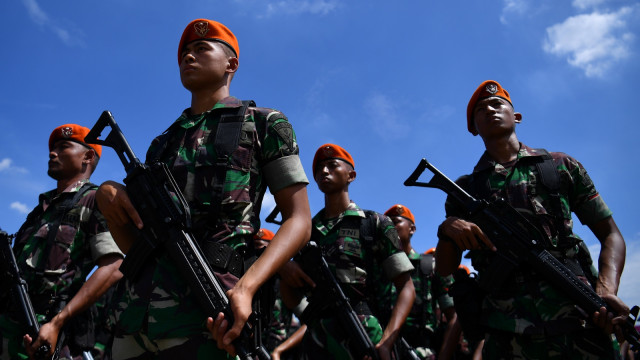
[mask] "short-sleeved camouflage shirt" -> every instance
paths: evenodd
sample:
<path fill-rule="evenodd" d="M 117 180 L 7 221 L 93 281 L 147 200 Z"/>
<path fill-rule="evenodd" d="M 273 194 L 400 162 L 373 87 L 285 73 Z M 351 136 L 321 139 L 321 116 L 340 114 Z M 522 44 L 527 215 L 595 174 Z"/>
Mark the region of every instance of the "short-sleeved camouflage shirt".
<path fill-rule="evenodd" d="M 40 305 L 42 298 L 57 294 L 73 297 L 82 285 L 96 264 L 96 260 L 105 255 L 112 254 L 123 255 L 108 231 L 106 221 L 97 208 L 95 201 L 96 186 L 91 184 L 89 189 L 83 192 L 80 198 L 64 212 L 62 204 L 66 199 L 72 199 L 89 179 L 74 184 L 58 195 L 55 189 L 39 195 L 39 203 L 16 236 L 14 250 L 22 277 L 27 282 L 30 295 L 36 312 L 42 315 Z M 60 224 L 51 245 L 47 245 L 51 229 L 61 216 Z"/>
<path fill-rule="evenodd" d="M 420 263 L 421 255 L 412 250 L 408 256 L 415 268 L 411 275 L 416 293 L 416 297 L 412 308 L 406 320 L 402 332 L 422 330 L 427 329 L 427 333 L 433 333 L 436 329 L 438 322 L 435 310 L 438 305 L 442 310 L 453 306 L 453 300 L 448 294 L 448 289 L 451 285 L 453 281 L 452 276 L 443 277 L 439 275 L 434 271 L 430 274 L 423 274 L 420 268 Z M 394 287 L 394 299 L 398 296 Z"/>
<path fill-rule="evenodd" d="M 359 238 L 360 234 L 354 234 L 354 230 L 359 232 L 359 226 L 353 227 L 353 218 L 358 225 L 367 215 L 364 210 L 358 207 L 355 203 L 351 202 L 346 210 L 336 218 L 330 219 L 324 219 L 324 210 L 320 211 L 312 220 L 312 231 L 311 240 L 316 242 L 322 248 L 327 262 L 345 294 L 349 298 L 353 305 L 362 300 L 369 300 L 370 307 L 379 301 L 380 292 L 389 287 L 383 284 L 388 284 L 400 274 L 413 270 L 411 263 L 404 252 L 400 248 L 399 238 L 392 222 L 387 216 L 373 212 L 369 213 L 374 217 L 375 231 L 374 240 L 371 246 L 366 246 Z M 378 320 L 365 319 L 363 322 L 368 333 L 377 333 L 374 329 L 366 328 L 370 326 L 380 326 Z M 326 326 L 309 327 L 314 332 L 322 332 Z M 316 339 L 325 337 L 313 335 Z M 349 224 L 351 228 L 346 228 L 344 224 Z M 370 267 L 374 273 L 367 272 Z M 372 280 L 367 281 L 367 277 L 373 277 Z M 366 265 L 371 260 L 371 266 Z"/>
<path fill-rule="evenodd" d="M 542 183 L 536 168 L 529 160 L 533 157 L 539 157 L 543 154 L 522 144 L 516 161 L 506 167 L 496 162 L 485 152 L 476 166 L 472 175 L 461 177 L 457 182 L 473 195 L 479 185 L 471 179 L 488 179 L 490 199 L 503 198 L 520 212 L 542 228 L 548 237 L 547 249 L 559 259 L 575 257 L 579 250 L 579 237 L 573 233 L 571 212 L 575 213 L 584 225 L 589 225 L 611 216 L 611 212 L 600 196 L 583 166 L 573 158 L 563 153 L 550 153 L 560 176 L 561 189 L 559 190 L 562 216 L 560 221 L 547 189 Z M 543 328 L 578 327 L 582 318 L 575 309 L 571 301 L 545 281 L 541 279 L 533 281 L 515 275 L 507 286 L 509 290 L 499 295 L 490 295 L 486 297 L 483 306 L 483 315 L 490 328 L 517 333 L 539 333 Z M 472 263 L 481 278 L 492 257 L 488 251 L 470 251 Z M 446 205 L 447 216 L 455 216 L 464 217 L 464 213 L 449 198 Z M 560 225 L 564 227 L 563 231 L 559 230 Z M 565 236 L 559 236 L 564 230 Z"/>
<path fill-rule="evenodd" d="M 292 126 L 281 112 L 267 108 L 247 107 L 242 124 L 237 147 L 227 160 L 222 199 L 217 217 L 213 218 L 214 178 L 217 156 L 214 144 L 221 115 L 236 112 L 242 105 L 242 101 L 228 96 L 204 114 L 190 115 L 188 109 L 177 119 L 167 132 L 153 141 L 147 154 L 147 163 L 155 157 L 167 165 L 190 206 L 194 224 L 193 233 L 198 241 L 220 241 L 236 249 L 250 243 L 253 233 L 260 228 L 259 212 L 262 198 L 267 186 L 273 194 L 282 189 L 295 184 L 308 182 L 298 156 L 299 149 Z M 142 329 L 150 339 L 185 337 L 205 331 L 204 321 L 209 314 L 204 314 L 199 308 L 189 289 L 165 254 L 157 259 L 157 263 L 147 267 L 136 283 L 125 282 L 126 290 L 115 313 L 120 333 L 130 334 Z M 158 153 L 162 143 L 162 136 L 167 136 L 166 149 Z"/>

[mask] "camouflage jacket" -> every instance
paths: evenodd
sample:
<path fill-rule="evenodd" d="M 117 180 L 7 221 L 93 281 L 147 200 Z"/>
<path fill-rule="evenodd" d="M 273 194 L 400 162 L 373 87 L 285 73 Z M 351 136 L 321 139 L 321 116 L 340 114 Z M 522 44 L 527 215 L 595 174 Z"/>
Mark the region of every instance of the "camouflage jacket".
<path fill-rule="evenodd" d="M 333 219 L 324 219 L 324 210 L 320 211 L 312 220 L 312 231 L 311 240 L 316 242 L 323 250 L 327 263 L 340 283 L 346 296 L 355 301 L 378 298 L 380 289 L 372 288 L 372 284 L 388 284 L 397 276 L 405 272 L 414 270 L 405 253 L 400 250 L 399 238 L 391 220 L 387 217 L 378 213 L 372 213 L 375 219 L 375 229 L 374 240 L 370 247 L 365 245 L 362 240 L 349 231 L 354 227 L 352 223 L 350 229 L 346 229 L 345 225 L 355 218 L 355 228 L 359 229 L 360 222 L 366 217 L 365 212 L 352 201 L 345 212 Z M 374 274 L 368 274 L 367 269 L 373 269 Z M 367 261 L 371 261 L 372 266 L 368 266 Z M 373 278 L 367 280 L 367 276 Z"/>
<path fill-rule="evenodd" d="M 75 295 L 95 266 L 95 261 L 104 255 L 113 254 L 122 254 L 108 231 L 106 221 L 97 208 L 95 201 L 96 185 L 90 184 L 89 189 L 80 194 L 77 202 L 64 211 L 62 204 L 67 199 L 72 199 L 89 179 L 76 183 L 58 195 L 55 189 L 39 195 L 39 204 L 29 216 L 17 234 L 14 249 L 21 274 L 28 285 L 30 296 L 36 312 L 41 315 L 48 310 L 45 305 L 51 296 L 64 295 L 69 299 Z M 60 224 L 52 244 L 47 245 L 49 232 L 58 219 Z"/>
<path fill-rule="evenodd" d="M 420 263 L 421 255 L 412 250 L 408 256 L 415 268 L 411 275 L 416 293 L 416 297 L 412 308 L 405 322 L 403 332 L 422 331 L 426 329 L 428 333 L 432 334 L 436 329 L 439 323 L 436 312 L 437 305 L 441 309 L 445 309 L 453 306 L 453 299 L 449 296 L 447 292 L 452 283 L 452 276 L 442 277 L 434 271 L 429 274 L 423 274 L 420 268 Z M 394 300 L 397 295 L 394 287 Z"/>
<path fill-rule="evenodd" d="M 360 224 L 366 217 L 365 211 L 358 207 L 355 203 L 351 202 L 346 211 L 336 218 L 330 219 L 324 219 L 324 210 L 320 211 L 312 220 L 312 231 L 311 240 L 316 242 L 322 248 L 327 262 L 345 294 L 356 309 L 359 302 L 366 301 L 373 312 L 377 313 L 375 308 L 388 291 L 392 280 L 400 274 L 413 270 L 411 263 L 404 252 L 399 248 L 399 239 L 394 226 L 390 219 L 382 214 L 371 212 L 375 226 L 374 242 L 369 247 L 362 243 L 359 232 Z M 376 343 L 380 340 L 382 332 L 382 325 L 374 315 L 360 316 L 363 324 L 372 341 Z M 315 339 L 322 339 L 333 338 L 333 334 L 320 335 L 328 328 L 336 325 L 329 325 L 334 319 L 325 319 L 315 324 L 309 324 L 308 334 Z M 334 355 L 347 350 L 343 349 L 335 349 L 329 346 L 330 352 Z M 374 273 L 367 273 L 367 269 L 372 269 Z M 341 342 L 340 338 L 335 341 Z"/>
<path fill-rule="evenodd" d="M 521 144 L 517 159 L 512 165 L 506 168 L 493 160 L 486 152 L 481 158 L 471 175 L 462 177 L 456 181 L 465 189 L 476 196 L 482 186 L 489 187 L 489 199 L 503 198 L 524 215 L 543 229 L 547 236 L 547 249 L 559 259 L 568 259 L 578 256 L 580 239 L 572 230 L 573 223 L 571 213 L 575 213 L 583 224 L 588 225 L 609 217 L 611 212 L 597 192 L 585 169 L 578 161 L 563 153 L 550 153 L 560 175 L 560 193 L 561 214 L 555 214 L 553 203 L 546 188 L 541 182 L 536 168 L 530 160 L 541 155 L 538 151 Z M 582 324 L 582 318 L 575 309 L 571 301 L 545 281 L 525 269 L 519 269 L 499 291 L 486 297 L 483 304 L 483 318 L 489 327 L 505 331 L 519 333 L 539 333 L 551 329 L 562 332 L 566 329 L 573 329 Z M 491 261 L 491 254 L 487 251 L 470 251 L 472 263 L 480 278 Z M 446 206 L 447 216 L 457 216 L 464 217 L 462 211 L 448 198 Z M 481 180 L 488 178 L 488 184 L 478 184 Z"/>
<path fill-rule="evenodd" d="M 225 164 L 226 171 L 221 204 L 214 204 L 214 175 L 217 169 L 214 143 L 221 115 L 236 114 L 242 105 L 241 101 L 232 97 L 226 97 L 205 113 L 192 116 L 187 108 L 164 134 L 153 140 L 147 154 L 147 163 L 157 159 L 167 165 L 191 208 L 193 223 L 193 233 L 198 241 L 213 241 L 222 242 L 236 249 L 246 247 L 246 243 L 252 241 L 252 236 L 260 227 L 259 215 L 262 197 L 267 186 L 273 194 L 284 188 L 299 183 L 308 183 L 298 156 L 298 147 L 292 127 L 283 114 L 273 109 L 252 107 L 247 108 L 242 123 L 237 146 Z M 206 317 L 212 315 L 203 313 L 192 296 L 188 295 L 189 289 L 165 254 L 158 257 L 155 263 L 148 265 L 136 283 L 124 282 L 126 290 L 114 314 L 119 333 L 130 334 L 146 327 L 146 334 L 151 339 L 158 339 L 190 336 L 206 331 L 204 324 Z M 163 143 L 167 146 L 164 151 L 160 150 Z"/>

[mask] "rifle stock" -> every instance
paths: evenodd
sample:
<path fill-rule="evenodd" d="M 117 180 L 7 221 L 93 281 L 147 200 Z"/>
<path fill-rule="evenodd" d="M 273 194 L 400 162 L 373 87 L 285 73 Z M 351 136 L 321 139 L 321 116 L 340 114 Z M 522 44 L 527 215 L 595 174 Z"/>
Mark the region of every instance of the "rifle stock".
<path fill-rule="evenodd" d="M 316 285 L 312 292 L 309 304 L 301 316 L 301 321 L 308 324 L 313 319 L 318 318 L 321 313 L 331 312 L 338 321 L 340 325 L 349 338 L 350 350 L 354 358 L 359 359 L 368 356 L 375 360 L 379 359 L 377 351 L 349 301 L 335 278 L 322 254 L 322 250 L 311 240 L 295 259 L 301 267 L 303 271 L 311 277 Z"/>
<path fill-rule="evenodd" d="M 165 163 L 144 164 L 136 157 L 110 112 L 104 111 L 98 121 L 85 138 L 85 142 L 99 144 L 113 148 L 123 164 L 127 174 L 124 182 L 127 186 L 127 193 L 144 223 L 139 238 L 133 245 L 122 263 L 120 270 L 128 279 L 135 279 L 149 257 L 153 255 L 157 249 L 164 249 L 190 287 L 202 309 L 210 316 L 215 317 L 220 312 L 224 313 L 226 319 L 232 324 L 233 316 L 225 290 L 211 268 L 196 240 L 190 232 L 191 222 L 189 207 L 185 199 Z M 243 328 L 241 334 L 233 343 L 240 358 L 248 360 L 256 356 L 260 359 L 270 359 L 268 352 L 260 343 L 259 336 L 255 336 L 253 322 L 257 316 L 254 312 Z M 107 125 L 112 129 L 105 140 L 99 140 L 98 137 Z"/>
<path fill-rule="evenodd" d="M 504 200 L 490 202 L 475 199 L 423 158 L 416 169 L 405 182 L 405 186 L 416 186 L 437 188 L 444 191 L 467 210 L 466 219 L 478 225 L 497 248 L 496 262 L 489 274 L 480 281 L 480 285 L 486 290 L 499 287 L 511 270 L 522 263 L 526 263 L 559 291 L 561 291 L 587 314 L 592 314 L 604 307 L 613 312 L 603 299 L 588 285 L 580 279 L 542 246 L 545 241 L 542 231 L 530 222 L 521 214 Z M 627 320 L 621 327 L 626 340 L 636 349 L 640 346 L 640 335 L 634 327 L 640 307 L 634 306 Z M 418 182 L 419 176 L 428 168 L 435 176 L 428 182 Z"/>

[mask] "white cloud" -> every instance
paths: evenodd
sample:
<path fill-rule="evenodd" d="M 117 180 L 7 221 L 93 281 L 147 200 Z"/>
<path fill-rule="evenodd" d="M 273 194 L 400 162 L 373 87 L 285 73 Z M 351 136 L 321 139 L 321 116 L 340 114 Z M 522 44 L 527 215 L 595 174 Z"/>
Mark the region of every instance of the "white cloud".
<path fill-rule="evenodd" d="M 22 0 L 22 2 L 26 8 L 33 22 L 45 28 L 53 33 L 64 43 L 69 46 L 72 46 L 78 44 L 82 44 L 81 35 L 78 31 L 71 31 L 58 26 L 39 5 L 35 0 Z"/>
<path fill-rule="evenodd" d="M 0 172 L 15 173 L 28 173 L 28 172 L 25 168 L 17 167 L 12 165 L 12 160 L 9 158 L 3 158 L 0 162 Z"/>
<path fill-rule="evenodd" d="M 27 214 L 29 211 L 29 209 L 26 204 L 19 202 L 14 202 L 10 204 L 10 208 L 17 211 L 22 214 Z"/>
<path fill-rule="evenodd" d="M 585 71 L 587 77 L 603 77 L 614 63 L 629 57 L 630 53 L 629 45 L 635 36 L 627 30 L 626 18 L 632 13 L 632 8 L 624 7 L 616 12 L 604 13 L 596 11 L 590 14 L 582 14 L 570 17 L 563 22 L 547 28 L 547 35 L 542 48 L 548 53 L 561 57 L 566 57 L 569 64 Z"/>
<path fill-rule="evenodd" d="M 388 140 L 391 139 L 397 139 L 405 136 L 410 132 L 410 127 L 399 119 L 398 112 L 394 107 L 394 103 L 387 96 L 380 94 L 374 94 L 365 100 L 364 107 L 373 126 L 375 131 L 382 137 Z"/>
<path fill-rule="evenodd" d="M 605 0 L 573 0 L 572 5 L 577 8 L 583 10 L 589 8 L 594 8 L 599 5 L 607 1 Z"/>
<path fill-rule="evenodd" d="M 501 15 L 500 20 L 503 24 L 507 24 L 508 22 L 507 18 L 511 15 L 522 15 L 526 13 L 530 8 L 528 0 L 504 0 L 504 7 Z"/>
<path fill-rule="evenodd" d="M 326 15 L 338 8 L 339 4 L 338 1 L 328 0 L 307 0 L 303 1 L 297 0 L 283 0 L 275 2 L 271 2 L 267 4 L 266 17 L 276 14 L 284 14 L 295 15 L 305 13 L 309 13 L 315 15 Z"/>
<path fill-rule="evenodd" d="M 253 8 L 252 14 L 256 14 L 260 18 L 267 18 L 276 15 L 297 15 L 302 14 L 321 15 L 326 15 L 336 10 L 341 6 L 339 0 L 282 0 L 278 1 L 260 0 L 235 0 L 236 3 L 240 5 L 242 9 Z"/>

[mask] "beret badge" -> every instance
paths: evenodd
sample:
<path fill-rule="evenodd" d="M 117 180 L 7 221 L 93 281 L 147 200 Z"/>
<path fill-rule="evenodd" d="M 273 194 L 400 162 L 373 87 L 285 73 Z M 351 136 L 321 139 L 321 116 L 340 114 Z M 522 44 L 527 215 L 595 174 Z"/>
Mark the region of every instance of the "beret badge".
<path fill-rule="evenodd" d="M 209 26 L 208 22 L 202 21 L 194 24 L 194 32 L 200 37 L 205 37 L 206 35 L 209 31 Z"/>
<path fill-rule="evenodd" d="M 61 129 L 61 133 L 64 138 L 70 138 L 73 134 L 73 129 L 70 127 L 65 127 Z"/>
<path fill-rule="evenodd" d="M 486 85 L 486 91 L 492 95 L 497 93 L 498 92 L 498 88 L 497 85 L 493 83 L 490 83 Z"/>
<path fill-rule="evenodd" d="M 400 205 L 398 205 L 396 209 L 398 214 L 401 215 L 404 213 L 404 208 Z"/>
<path fill-rule="evenodd" d="M 330 157 L 334 154 L 334 149 L 329 146 L 327 146 L 323 149 L 325 156 Z"/>
<path fill-rule="evenodd" d="M 261 229 L 256 233 L 258 234 L 256 234 L 258 238 L 262 238 L 265 235 L 263 230 Z"/>

